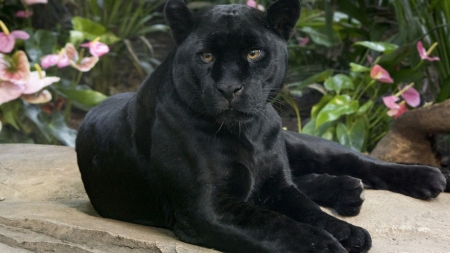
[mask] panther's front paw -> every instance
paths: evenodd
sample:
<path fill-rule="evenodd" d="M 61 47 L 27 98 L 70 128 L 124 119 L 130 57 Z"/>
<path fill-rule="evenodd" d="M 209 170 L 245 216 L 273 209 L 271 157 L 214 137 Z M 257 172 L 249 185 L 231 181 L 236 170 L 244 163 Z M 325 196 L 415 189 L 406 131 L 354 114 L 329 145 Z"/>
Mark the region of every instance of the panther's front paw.
<path fill-rule="evenodd" d="M 323 228 L 335 237 L 342 245 L 349 252 L 353 253 L 366 252 L 370 249 L 372 244 L 372 240 L 370 235 L 367 230 L 360 227 L 355 226 L 340 220 L 336 219 L 328 222 Z"/>
<path fill-rule="evenodd" d="M 437 197 L 440 193 L 444 191 L 446 187 L 446 179 L 439 169 L 431 167 L 425 166 L 414 166 L 407 170 L 401 170 L 399 175 L 395 175 L 396 182 L 391 183 L 391 190 L 397 192 L 416 198 L 421 199 L 428 199 Z"/>
<path fill-rule="evenodd" d="M 339 215 L 349 216 L 353 216 L 358 214 L 364 201 L 364 190 L 363 185 L 361 180 L 348 176 L 338 176 L 333 179 L 338 187 L 338 191 L 339 193 L 338 197 L 334 203 L 333 207 Z"/>

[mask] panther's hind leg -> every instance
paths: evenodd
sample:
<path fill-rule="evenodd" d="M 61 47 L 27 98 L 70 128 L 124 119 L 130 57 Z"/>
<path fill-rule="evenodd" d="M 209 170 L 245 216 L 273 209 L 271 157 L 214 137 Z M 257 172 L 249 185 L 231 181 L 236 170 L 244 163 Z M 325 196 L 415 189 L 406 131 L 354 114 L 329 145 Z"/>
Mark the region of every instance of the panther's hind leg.
<path fill-rule="evenodd" d="M 308 174 L 303 176 L 294 177 L 293 180 L 299 190 L 301 191 L 318 204 L 325 207 L 330 207 L 336 210 L 340 215 L 349 216 L 357 215 L 360 211 L 364 198 L 364 189 L 361 180 L 350 176 L 333 176 L 326 174 Z"/>

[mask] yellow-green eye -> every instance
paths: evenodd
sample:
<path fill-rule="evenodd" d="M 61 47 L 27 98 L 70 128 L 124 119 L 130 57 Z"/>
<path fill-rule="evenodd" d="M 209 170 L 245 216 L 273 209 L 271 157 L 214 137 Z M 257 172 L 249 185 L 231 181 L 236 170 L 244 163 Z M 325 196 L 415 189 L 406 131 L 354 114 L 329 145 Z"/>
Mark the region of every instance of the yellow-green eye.
<path fill-rule="evenodd" d="M 201 56 L 202 60 L 204 60 L 206 62 L 210 62 L 212 61 L 214 57 L 213 58 L 213 54 L 209 53 L 202 53 Z"/>
<path fill-rule="evenodd" d="M 260 57 L 261 55 L 261 50 L 254 50 L 250 51 L 247 55 L 247 59 L 250 60 L 254 60 Z"/>

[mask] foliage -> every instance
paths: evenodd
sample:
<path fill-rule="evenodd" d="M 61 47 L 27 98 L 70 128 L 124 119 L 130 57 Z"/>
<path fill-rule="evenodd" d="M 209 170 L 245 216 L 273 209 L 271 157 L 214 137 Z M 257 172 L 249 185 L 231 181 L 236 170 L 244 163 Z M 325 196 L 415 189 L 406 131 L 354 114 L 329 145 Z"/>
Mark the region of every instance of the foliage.
<path fill-rule="evenodd" d="M 70 145 L 74 147 L 76 131 L 67 126 L 73 104 L 86 110 L 91 108 L 106 98 L 103 94 L 79 85 L 83 72 L 87 72 L 98 62 L 100 55 L 96 55 L 96 51 L 89 47 L 92 56 L 88 56 L 84 49 L 79 53 L 77 48 L 69 42 L 62 48 L 58 43 L 60 34 L 47 30 L 34 28 L 31 24 L 30 15 L 25 19 L 17 17 L 3 17 L 6 22 L 2 25 L 3 34 L 11 34 L 7 27 L 22 28 L 27 36 L 15 41 L 11 48 L 11 52 L 2 52 L 1 56 L 3 60 L 0 67 L 5 68 L 13 76 L 22 76 L 23 80 L 12 79 L 5 75 L 0 76 L 0 120 L 2 124 L 0 135 L 0 142 L 29 142 Z M 22 5 L 19 1 L 7 2 L 3 7 L 6 13 L 12 13 L 16 10 L 22 8 L 29 12 L 32 6 Z M 55 60 L 46 68 L 56 64 L 60 68 L 70 66 L 74 68 L 60 70 L 52 67 L 47 71 L 53 77 L 46 77 L 46 72 L 41 69 L 46 58 Z M 81 41 L 92 39 L 83 34 L 78 37 L 77 47 Z M 104 45 L 100 42 L 96 41 L 89 45 L 95 46 Z M 108 37 L 103 33 L 98 35 L 106 41 Z M 67 60 L 61 65 L 63 59 Z M 45 86 L 49 89 L 41 89 Z"/>

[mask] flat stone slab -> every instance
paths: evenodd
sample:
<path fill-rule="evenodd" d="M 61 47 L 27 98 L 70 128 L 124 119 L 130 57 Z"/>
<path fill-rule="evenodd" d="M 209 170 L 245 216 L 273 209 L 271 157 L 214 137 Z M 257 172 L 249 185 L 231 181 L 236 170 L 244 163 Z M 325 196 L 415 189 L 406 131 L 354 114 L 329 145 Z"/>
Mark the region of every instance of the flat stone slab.
<path fill-rule="evenodd" d="M 133 224 L 99 217 L 90 204 L 82 184 L 76 161 L 76 155 L 73 148 L 57 146 L 18 144 L 1 144 L 0 149 L 0 252 L 22 253 L 37 252 L 150 252 L 203 253 L 216 251 L 181 242 L 171 231 L 163 229 Z M 371 252 L 383 253 L 390 252 L 450 252 L 450 194 L 444 193 L 437 198 L 430 201 L 423 201 L 385 191 L 366 190 L 366 199 L 360 214 L 355 217 L 338 217 L 354 224 L 365 228 L 372 234 L 373 246 Z M 330 210 L 325 210 L 333 214 Z"/>

